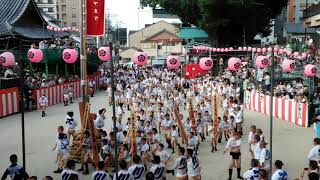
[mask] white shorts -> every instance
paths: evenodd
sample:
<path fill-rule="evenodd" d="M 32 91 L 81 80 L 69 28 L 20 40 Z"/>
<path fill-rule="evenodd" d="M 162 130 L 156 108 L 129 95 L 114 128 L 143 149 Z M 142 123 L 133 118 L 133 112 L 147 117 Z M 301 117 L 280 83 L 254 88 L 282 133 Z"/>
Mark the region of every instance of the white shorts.
<path fill-rule="evenodd" d="M 186 174 L 182 174 L 179 172 L 177 172 L 176 175 L 176 177 L 186 177 L 188 175 Z"/>

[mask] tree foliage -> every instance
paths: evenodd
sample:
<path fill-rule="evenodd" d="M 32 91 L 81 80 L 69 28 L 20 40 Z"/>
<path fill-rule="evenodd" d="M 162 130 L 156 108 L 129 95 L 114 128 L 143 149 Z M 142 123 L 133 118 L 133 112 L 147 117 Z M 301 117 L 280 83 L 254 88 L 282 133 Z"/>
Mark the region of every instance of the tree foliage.
<path fill-rule="evenodd" d="M 140 0 L 141 6 L 149 6 L 155 8 L 161 7 L 169 13 L 178 15 L 184 24 L 193 24 L 205 30 L 211 38 L 218 41 L 220 45 L 241 45 L 243 41 L 243 35 L 245 30 L 246 40 L 253 40 L 254 36 L 260 34 L 263 36 L 267 36 L 270 34 L 272 25 L 271 20 L 276 17 L 287 4 L 289 0 Z"/>

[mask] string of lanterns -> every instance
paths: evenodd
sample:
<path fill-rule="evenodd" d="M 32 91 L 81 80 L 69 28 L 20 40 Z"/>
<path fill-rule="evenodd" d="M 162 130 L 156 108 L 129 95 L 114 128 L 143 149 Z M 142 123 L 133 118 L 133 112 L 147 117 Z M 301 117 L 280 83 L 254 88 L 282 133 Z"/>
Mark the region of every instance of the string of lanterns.
<path fill-rule="evenodd" d="M 267 48 L 261 48 L 243 47 L 238 47 L 238 49 L 236 51 L 233 47 L 227 48 L 217 48 L 205 46 L 193 46 L 193 49 L 198 50 L 196 51 L 202 52 L 200 51 L 215 52 L 219 53 L 222 52 L 251 52 L 260 54 L 271 53 L 272 53 L 272 51 L 277 55 L 285 55 L 292 58 L 292 57 L 303 60 L 307 58 L 308 56 L 308 52 L 304 52 L 300 54 L 299 52 L 294 52 L 290 50 L 288 50 L 284 48 L 276 48 L 276 47 L 272 49 L 271 47 Z"/>
<path fill-rule="evenodd" d="M 137 65 L 139 66 L 143 66 L 147 64 L 148 58 L 148 56 L 146 52 L 142 52 L 138 51 L 139 52 L 135 52 L 132 58 L 132 62 Z M 175 56 L 171 55 L 166 58 L 166 64 L 168 69 L 175 70 L 179 68 L 181 63 L 180 58 L 179 56 Z M 211 70 L 213 66 L 213 60 L 209 57 L 204 57 L 200 59 L 199 64 L 200 68 L 206 71 Z"/>
<path fill-rule="evenodd" d="M 71 64 L 75 63 L 78 59 L 78 52 L 76 49 L 66 48 L 68 49 L 64 49 L 62 53 L 62 57 L 65 62 L 69 64 Z M 33 63 L 38 63 L 42 61 L 44 56 L 43 51 L 40 49 L 36 49 L 32 48 L 28 50 L 27 54 L 27 58 Z M 3 66 L 7 67 L 11 67 L 14 65 L 15 61 L 15 57 L 13 53 L 8 51 L 9 52 L 4 52 L 1 54 L 0 55 L 0 64 Z"/>
<path fill-rule="evenodd" d="M 193 50 L 194 49 L 200 52 L 202 51 L 213 52 L 248 52 L 257 53 L 258 55 L 255 61 L 256 66 L 261 69 L 264 69 L 268 67 L 270 61 L 269 57 L 264 54 L 269 53 L 275 52 L 273 53 L 283 58 L 282 64 L 282 68 L 283 72 L 289 73 L 293 71 L 296 67 L 296 64 L 294 60 L 291 60 L 294 58 L 300 60 L 305 60 L 308 56 L 308 52 L 302 52 L 301 54 L 298 52 L 294 52 L 285 48 L 276 48 L 278 47 L 273 48 L 269 47 L 270 48 L 262 48 L 242 47 L 238 47 L 238 49 L 234 50 L 233 47 L 227 48 L 217 48 L 205 46 L 193 46 Z M 241 59 L 235 57 L 231 57 L 228 61 L 228 69 L 232 71 L 237 71 L 241 69 L 241 63 L 242 65 Z M 317 66 L 316 66 L 312 64 L 307 64 L 304 68 L 304 76 L 311 77 L 312 77 L 316 76 L 317 72 Z"/>
<path fill-rule="evenodd" d="M 78 58 L 78 51 L 75 49 L 68 48 L 63 50 L 62 55 L 63 60 L 67 63 L 71 64 L 76 62 Z M 44 56 L 42 49 L 38 49 L 30 48 L 27 54 L 28 59 L 33 63 L 37 63 L 41 62 Z M 148 59 L 148 54 L 145 52 L 139 52 L 135 52 L 132 58 L 132 62 L 138 66 L 143 66 L 147 65 Z M 15 58 L 13 52 L 5 52 L 0 55 L 0 64 L 6 67 L 14 66 Z M 168 68 L 174 70 L 179 68 L 181 63 L 179 56 L 175 56 L 169 55 L 166 60 L 166 64 Z M 263 55 L 258 55 L 255 61 L 257 68 L 264 69 L 268 67 L 270 61 L 270 57 Z M 231 57 L 228 61 L 228 69 L 232 71 L 237 71 L 241 69 L 242 60 L 236 57 Z M 293 71 L 296 67 L 295 60 L 286 59 L 282 61 L 282 68 L 283 72 L 289 73 Z M 208 57 L 202 57 L 199 62 L 200 68 L 206 71 L 211 70 L 213 66 L 213 62 L 212 58 Z M 106 62 L 110 60 L 110 51 L 109 47 L 100 47 L 98 51 L 98 56 L 100 60 Z M 308 77 L 312 77 L 316 76 L 317 72 L 317 67 L 312 64 L 307 64 L 304 68 L 304 75 Z M 272 52 L 272 50 L 279 53 L 285 52 L 284 49 L 269 48 L 264 52 Z M 247 47 L 249 48 L 241 48 L 242 50 L 246 49 L 247 50 L 255 51 L 254 48 Z M 286 50 L 286 54 L 292 55 L 292 52 Z M 298 57 L 298 52 L 294 52 L 293 55 Z M 302 53 L 302 58 L 308 55 Z M 260 51 L 259 48 L 255 50 Z M 264 51 L 262 47 L 261 52 Z"/>
<path fill-rule="evenodd" d="M 60 32 L 80 32 L 80 30 L 76 28 L 72 27 L 67 27 L 61 28 L 57 27 L 47 26 L 47 30 L 51 31 Z"/>

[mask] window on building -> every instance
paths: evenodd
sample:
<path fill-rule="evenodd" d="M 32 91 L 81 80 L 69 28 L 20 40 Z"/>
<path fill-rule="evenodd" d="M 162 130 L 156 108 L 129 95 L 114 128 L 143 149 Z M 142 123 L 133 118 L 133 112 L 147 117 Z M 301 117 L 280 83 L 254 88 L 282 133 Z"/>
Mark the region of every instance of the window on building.
<path fill-rule="evenodd" d="M 66 5 L 62 5 L 62 11 L 65 12 L 66 12 Z"/>
<path fill-rule="evenodd" d="M 53 7 L 49 7 L 48 10 L 48 12 L 54 12 L 54 11 Z"/>
<path fill-rule="evenodd" d="M 76 18 L 76 14 L 72 14 L 72 18 Z"/>
<path fill-rule="evenodd" d="M 50 4 L 53 4 L 53 0 L 48 0 L 49 5 Z"/>
<path fill-rule="evenodd" d="M 175 46 L 177 44 L 173 43 L 168 43 L 167 46 Z"/>
<path fill-rule="evenodd" d="M 77 26 L 77 23 L 76 22 L 72 22 L 71 25 L 73 26 Z"/>
<path fill-rule="evenodd" d="M 66 20 L 67 16 L 66 14 L 62 14 L 62 20 Z"/>

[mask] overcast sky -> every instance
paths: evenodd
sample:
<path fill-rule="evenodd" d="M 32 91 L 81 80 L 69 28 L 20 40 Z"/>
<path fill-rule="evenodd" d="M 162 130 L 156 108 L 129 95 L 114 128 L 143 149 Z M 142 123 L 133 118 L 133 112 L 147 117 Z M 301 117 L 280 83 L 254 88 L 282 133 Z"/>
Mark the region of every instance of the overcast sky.
<path fill-rule="evenodd" d="M 153 19 L 152 16 L 152 12 L 151 8 L 147 8 L 141 9 L 140 6 L 139 0 L 105 0 L 106 5 L 106 9 L 110 11 L 111 17 L 113 21 L 113 25 L 115 25 L 117 21 L 118 22 L 120 27 L 125 27 L 129 29 L 127 30 L 137 30 L 142 28 L 146 25 L 144 24 L 150 24 L 159 21 L 163 19 Z M 174 22 L 180 22 L 180 20 L 174 19 L 166 19 L 164 20 L 171 23 Z"/>
<path fill-rule="evenodd" d="M 130 30 L 136 30 L 142 28 L 146 24 L 152 23 L 153 21 L 152 16 L 152 12 L 150 8 L 139 9 L 140 3 L 139 5 L 139 0 L 105 0 L 107 10 L 110 10 L 111 17 L 114 23 L 118 22 L 122 22 L 123 24 L 119 25 L 122 27 L 126 27 Z M 140 23 L 140 28 L 139 26 Z"/>

